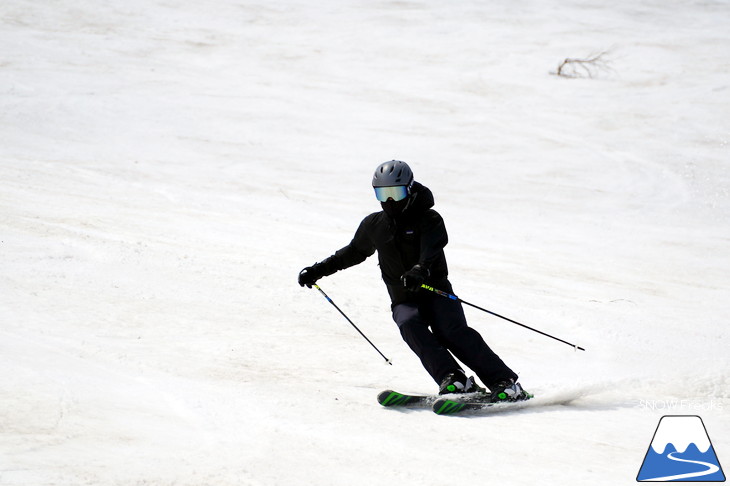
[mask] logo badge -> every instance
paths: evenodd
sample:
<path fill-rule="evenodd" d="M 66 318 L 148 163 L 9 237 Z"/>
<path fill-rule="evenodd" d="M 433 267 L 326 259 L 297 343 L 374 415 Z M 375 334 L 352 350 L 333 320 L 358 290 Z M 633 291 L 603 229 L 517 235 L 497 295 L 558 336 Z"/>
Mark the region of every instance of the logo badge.
<path fill-rule="evenodd" d="M 659 482 L 676 481 L 693 481 L 722 482 L 726 479 L 717 457 L 702 419 L 698 416 L 676 416 L 668 415 L 661 418 L 645 457 L 637 477 L 637 481 Z"/>

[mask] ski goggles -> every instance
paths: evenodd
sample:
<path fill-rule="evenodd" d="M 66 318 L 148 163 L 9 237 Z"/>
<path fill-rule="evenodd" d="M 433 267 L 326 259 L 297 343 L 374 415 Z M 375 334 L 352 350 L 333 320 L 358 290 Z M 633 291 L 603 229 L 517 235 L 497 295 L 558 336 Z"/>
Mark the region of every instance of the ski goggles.
<path fill-rule="evenodd" d="M 381 202 L 385 202 L 389 199 L 393 199 L 393 201 L 400 201 L 404 199 L 408 196 L 408 187 L 404 185 L 399 186 L 374 187 L 375 194 L 377 199 Z"/>

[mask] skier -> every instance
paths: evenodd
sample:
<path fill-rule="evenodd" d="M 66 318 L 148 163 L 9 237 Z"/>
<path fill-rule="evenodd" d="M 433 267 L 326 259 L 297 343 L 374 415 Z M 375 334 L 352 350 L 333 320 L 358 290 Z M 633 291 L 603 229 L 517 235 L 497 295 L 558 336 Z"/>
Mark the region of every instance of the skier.
<path fill-rule="evenodd" d="M 439 394 L 484 391 L 472 377 L 467 378 L 454 356 L 472 370 L 489 389 L 492 401 L 513 401 L 525 399 L 527 395 L 517 381 L 518 376 L 491 350 L 478 332 L 468 326 L 460 302 L 442 297 L 421 288 L 423 283 L 453 294 L 453 290 L 449 281 L 444 249 L 448 239 L 443 219 L 432 207 L 434 203 L 432 192 L 426 187 L 415 181 L 411 168 L 404 161 L 392 160 L 379 165 L 375 171 L 372 182 L 376 197 L 380 201 L 382 210 L 364 218 L 350 243 L 321 262 L 305 268 L 299 273 L 298 284 L 310 287 L 321 278 L 363 262 L 377 250 L 381 273 L 391 299 L 392 316 L 399 328 L 402 338 L 420 359 L 424 367 L 439 386 Z"/>

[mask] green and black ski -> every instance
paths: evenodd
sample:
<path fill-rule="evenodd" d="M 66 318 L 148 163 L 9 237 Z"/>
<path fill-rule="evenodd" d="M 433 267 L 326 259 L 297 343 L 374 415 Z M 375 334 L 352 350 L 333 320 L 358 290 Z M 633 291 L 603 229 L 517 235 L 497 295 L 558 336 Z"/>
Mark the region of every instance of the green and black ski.
<path fill-rule="evenodd" d="M 382 405 L 386 407 L 426 407 L 431 405 L 436 401 L 438 397 L 433 395 L 416 395 L 401 393 L 391 390 L 384 390 L 378 394 L 377 401 Z"/>
<path fill-rule="evenodd" d="M 386 407 L 401 407 L 424 408 L 432 407 L 438 401 L 446 397 L 456 400 L 462 400 L 466 401 L 483 397 L 488 399 L 488 395 L 479 392 L 475 393 L 440 395 L 418 395 L 402 393 L 391 390 L 384 390 L 378 394 L 377 401 L 382 405 Z"/>
<path fill-rule="evenodd" d="M 533 398 L 533 394 L 526 394 L 525 398 L 515 401 L 504 401 L 494 402 L 490 400 L 488 394 L 481 397 L 467 398 L 465 399 L 444 397 L 435 401 L 432 406 L 432 410 L 439 415 L 447 415 L 465 412 L 473 412 L 477 411 L 490 412 L 513 410 L 524 408 L 528 406 L 528 400 Z"/>

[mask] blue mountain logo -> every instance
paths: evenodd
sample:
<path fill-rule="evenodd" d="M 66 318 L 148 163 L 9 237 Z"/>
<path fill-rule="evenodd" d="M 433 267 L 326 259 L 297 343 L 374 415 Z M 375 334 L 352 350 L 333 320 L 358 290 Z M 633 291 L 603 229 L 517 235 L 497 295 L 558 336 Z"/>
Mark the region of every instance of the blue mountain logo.
<path fill-rule="evenodd" d="M 637 477 L 637 481 L 662 482 L 675 481 L 679 482 L 686 481 L 696 481 L 722 482 L 726 479 L 708 435 L 702 419 L 698 416 L 665 416 L 660 419 L 658 426 Z"/>

